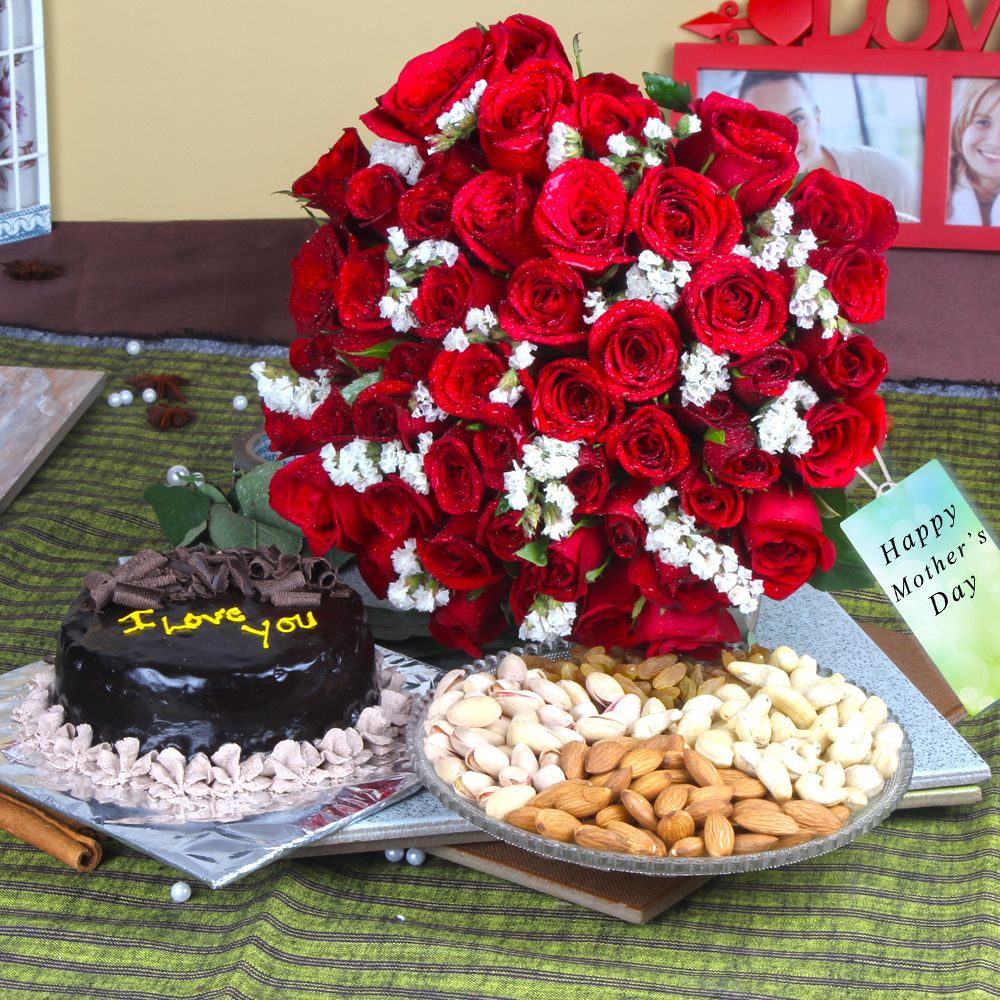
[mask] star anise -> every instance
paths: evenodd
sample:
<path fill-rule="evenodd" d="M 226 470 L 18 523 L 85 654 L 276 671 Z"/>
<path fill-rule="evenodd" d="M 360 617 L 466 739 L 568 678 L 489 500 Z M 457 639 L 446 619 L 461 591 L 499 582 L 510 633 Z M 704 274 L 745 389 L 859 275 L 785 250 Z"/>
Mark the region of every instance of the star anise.
<path fill-rule="evenodd" d="M 166 374 L 162 373 L 158 375 L 147 374 L 126 378 L 126 382 L 141 392 L 151 387 L 156 393 L 158 399 L 170 399 L 183 402 L 186 400 L 179 386 L 189 383 L 189 379 L 175 374 Z"/>
<path fill-rule="evenodd" d="M 6 262 L 1 265 L 6 275 L 15 280 L 50 280 L 62 276 L 63 270 L 61 266 L 52 264 L 36 259 L 18 259 Z"/>
<path fill-rule="evenodd" d="M 147 419 L 151 426 L 159 430 L 165 430 L 175 427 L 182 427 L 195 420 L 195 412 L 185 407 L 160 403 L 155 403 L 147 408 Z"/>

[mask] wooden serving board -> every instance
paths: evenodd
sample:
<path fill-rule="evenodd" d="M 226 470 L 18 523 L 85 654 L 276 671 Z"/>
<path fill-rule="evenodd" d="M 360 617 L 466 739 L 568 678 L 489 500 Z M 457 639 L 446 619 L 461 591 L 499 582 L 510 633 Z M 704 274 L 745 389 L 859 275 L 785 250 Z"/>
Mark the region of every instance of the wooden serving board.
<path fill-rule="evenodd" d="M 24 368 L 0 366 L 0 513 L 6 508 L 54 450 L 90 404 L 102 391 L 105 379 L 103 372 L 61 369 Z"/>

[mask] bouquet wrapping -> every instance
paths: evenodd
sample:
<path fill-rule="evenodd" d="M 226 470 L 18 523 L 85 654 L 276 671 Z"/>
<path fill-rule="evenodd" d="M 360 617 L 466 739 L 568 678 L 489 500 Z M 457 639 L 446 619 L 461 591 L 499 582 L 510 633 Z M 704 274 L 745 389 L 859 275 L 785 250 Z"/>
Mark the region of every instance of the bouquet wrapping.
<path fill-rule="evenodd" d="M 575 72 L 554 29 L 528 15 L 515 15 L 487 28 L 476 26 L 406 64 L 397 81 L 361 120 L 377 138 L 367 147 L 352 127 L 291 188 L 318 225 L 292 263 L 291 312 L 300 336 L 290 347 L 291 375 L 261 363 L 253 366 L 271 443 L 289 460 L 271 479 L 271 506 L 302 529 L 313 552 L 354 552 L 367 585 L 398 608 L 427 611 L 433 637 L 476 656 L 512 622 L 525 640 L 572 637 L 580 642 L 709 655 L 740 635 L 730 609 L 753 612 L 762 594 L 781 599 L 835 561 L 835 547 L 824 533 L 815 491 L 843 489 L 886 437 L 886 416 L 876 391 L 887 370 L 885 356 L 854 327 L 883 315 L 887 248 L 898 229 L 891 203 L 823 170 L 798 173 L 796 128 L 788 119 L 716 93 L 691 101 L 671 81 L 646 74 L 647 91 L 616 74 Z"/>

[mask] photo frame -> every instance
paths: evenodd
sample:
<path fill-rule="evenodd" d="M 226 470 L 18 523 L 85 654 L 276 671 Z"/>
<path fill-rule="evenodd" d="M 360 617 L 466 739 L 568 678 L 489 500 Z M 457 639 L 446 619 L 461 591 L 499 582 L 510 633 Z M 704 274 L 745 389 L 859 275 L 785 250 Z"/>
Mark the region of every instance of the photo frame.
<path fill-rule="evenodd" d="M 719 79 L 730 79 L 730 96 L 736 96 L 744 73 L 767 77 L 797 74 L 811 78 L 813 92 L 796 106 L 807 105 L 821 89 L 834 94 L 834 77 L 844 94 L 844 80 L 848 80 L 856 100 L 834 101 L 840 141 L 849 147 L 850 119 L 863 104 L 863 91 L 881 95 L 886 112 L 881 119 L 892 122 L 896 138 L 879 134 L 876 144 L 872 127 L 861 128 L 854 146 L 881 149 L 884 160 L 897 159 L 910 164 L 918 182 L 915 213 L 900 212 L 901 226 L 895 246 L 976 250 L 1000 250 L 1000 194 L 996 199 L 991 217 L 984 209 L 979 224 L 973 222 L 978 200 L 963 188 L 964 161 L 955 156 L 956 180 L 953 185 L 952 116 L 962 110 L 962 93 L 988 91 L 991 108 L 995 89 L 986 85 L 995 80 L 1000 94 L 1000 60 L 996 53 L 832 48 L 730 44 L 678 44 L 674 47 L 673 77 L 689 84 L 695 97 L 716 89 Z M 900 111 L 899 94 L 907 92 L 907 81 L 913 101 Z M 870 174 L 853 178 L 873 190 L 877 185 Z M 918 136 L 904 124 L 915 115 Z M 856 159 L 866 157 L 865 150 L 858 148 Z M 1000 117 L 1000 96 L 994 113 Z M 763 93 L 746 93 L 748 100 Z M 776 87 L 767 96 L 774 99 Z"/>
<path fill-rule="evenodd" d="M 51 233 L 51 216 L 42 7 L 42 0 L 0 0 L 0 245 Z"/>

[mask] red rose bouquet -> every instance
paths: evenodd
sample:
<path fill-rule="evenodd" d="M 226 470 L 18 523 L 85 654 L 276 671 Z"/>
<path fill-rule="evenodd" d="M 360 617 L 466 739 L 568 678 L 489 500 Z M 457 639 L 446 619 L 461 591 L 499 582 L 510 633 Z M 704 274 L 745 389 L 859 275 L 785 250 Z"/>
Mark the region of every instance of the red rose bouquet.
<path fill-rule="evenodd" d="M 399 608 L 428 612 L 434 637 L 475 655 L 512 620 L 525 640 L 571 636 L 583 642 L 707 652 L 739 636 L 730 608 L 752 613 L 762 593 L 781 599 L 835 561 L 814 491 L 844 488 L 885 437 L 885 408 L 875 393 L 887 370 L 883 354 L 851 325 L 881 318 L 886 274 L 883 254 L 897 230 L 890 203 L 823 170 L 798 174 L 795 126 L 787 119 L 715 93 L 693 102 L 672 81 L 646 74 L 647 93 L 616 74 L 575 74 L 552 27 L 523 14 L 485 28 L 475 27 L 410 62 L 362 121 L 377 137 L 368 149 L 352 128 L 292 188 L 319 224 L 292 264 L 291 309 L 300 337 L 290 348 L 292 376 L 254 365 L 270 440 L 290 460 L 271 480 L 272 507 L 302 529 L 313 550 L 353 552 L 370 589 Z"/>

